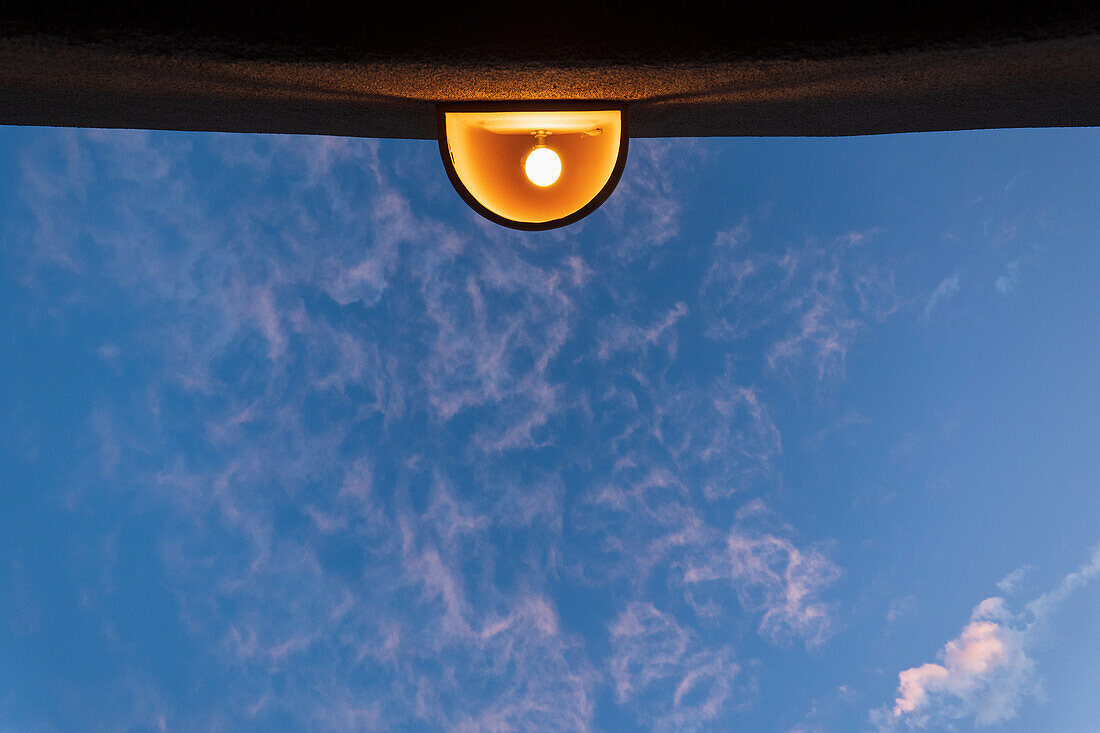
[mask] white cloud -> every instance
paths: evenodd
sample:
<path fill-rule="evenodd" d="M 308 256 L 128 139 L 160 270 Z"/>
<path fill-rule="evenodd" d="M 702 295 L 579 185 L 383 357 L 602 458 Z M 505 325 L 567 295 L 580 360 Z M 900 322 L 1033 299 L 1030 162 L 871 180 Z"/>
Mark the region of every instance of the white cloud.
<path fill-rule="evenodd" d="M 382 175 L 376 142 L 320 139 L 236 138 L 232 150 L 256 149 L 267 170 L 242 173 L 256 178 L 213 201 L 191 174 L 186 151 L 154 137 L 104 133 L 70 151 L 73 177 L 36 176 L 36 160 L 26 166 L 43 249 L 29 257 L 32 271 L 61 266 L 79 274 L 74 301 L 95 299 L 102 290 L 130 298 L 118 306 L 142 312 L 142 330 L 104 355 L 145 360 L 132 403 L 106 404 L 92 416 L 107 463 L 138 493 L 142 507 L 155 503 L 173 517 L 160 542 L 165 582 L 177 596 L 182 622 L 205 654 L 223 661 L 235 684 L 208 692 L 208 710 L 170 714 L 169 727 L 234 729 L 245 714 L 257 727 L 274 718 L 310 729 L 387 729 L 412 724 L 455 730 L 589 729 L 597 678 L 581 644 L 559 627 L 554 605 L 541 588 L 560 546 L 562 481 L 537 472 L 505 471 L 470 446 L 492 453 L 538 444 L 539 430 L 561 407 L 548 369 L 570 334 L 575 290 L 591 280 L 591 270 L 575 254 L 537 262 L 509 242 L 470 241 L 420 213 Z M 95 178 L 141 172 L 149 164 L 140 196 L 104 200 Z M 488 406 L 473 435 L 437 429 L 456 415 Z M 487 534 L 523 531 L 517 554 L 498 552 Z M 453 443 L 455 461 L 438 459 L 440 447 L 422 433 L 424 422 Z M 516 587 L 496 583 L 496 570 L 516 563 Z M 272 689 L 273 670 L 288 682 L 287 692 Z M 267 189 L 267 179 L 289 181 L 287 192 Z M 157 156 L 173 159 L 169 176 Z"/>
<path fill-rule="evenodd" d="M 456 266 L 423 266 L 419 277 L 424 309 L 431 324 L 431 351 L 417 368 L 437 419 L 446 422 L 464 411 L 490 405 L 498 419 L 480 431 L 477 440 L 484 451 L 495 452 L 516 448 L 537 447 L 540 443 L 536 434 L 562 407 L 558 390 L 547 374 L 552 363 L 570 337 L 576 309 L 572 301 L 572 264 L 567 260 L 546 268 L 535 266 L 504 246 L 497 248 L 482 246 L 471 250 L 473 272 L 462 273 Z"/>
<path fill-rule="evenodd" d="M 781 435 L 759 390 L 751 387 L 734 386 L 719 382 L 719 388 L 714 391 L 713 406 L 714 424 L 700 423 L 707 442 L 700 446 L 699 459 L 704 465 L 712 465 L 716 462 L 727 463 L 726 469 L 718 473 L 705 484 L 704 493 L 709 499 L 728 497 L 745 487 L 749 479 L 768 474 L 772 461 L 782 450 Z"/>
<path fill-rule="evenodd" d="M 995 281 L 994 285 L 997 292 L 1001 295 L 1007 296 L 1016 292 L 1021 281 L 1021 264 L 1019 260 L 1015 260 L 1007 263 L 1005 274 L 998 277 Z"/>
<path fill-rule="evenodd" d="M 817 548 L 800 548 L 789 538 L 756 529 L 742 520 L 727 534 L 724 551 L 716 552 L 702 560 L 690 560 L 683 581 L 689 586 L 720 581 L 731 583 L 742 606 L 748 611 L 762 614 L 759 631 L 773 642 L 781 643 L 793 637 L 801 638 L 807 646 L 816 646 L 824 642 L 835 630 L 835 613 L 831 605 L 819 599 L 820 593 L 839 577 L 840 570 Z M 739 513 L 744 518 L 767 511 L 760 502 L 753 502 Z"/>
<path fill-rule="evenodd" d="M 376 142 L 245 137 L 228 146 L 247 183 L 208 200 L 183 151 L 147 136 L 112 148 L 113 132 L 72 154 L 73 180 L 41 176 L 38 205 L 43 246 L 34 267 L 50 261 L 85 278 L 74 303 L 106 291 L 131 296 L 118 306 L 142 313 L 143 331 L 119 339 L 110 361 L 146 360 L 129 403 L 105 404 L 94 419 L 106 463 L 150 505 L 170 516 L 161 541 L 164 578 L 201 653 L 221 659 L 235 684 L 210 692 L 209 711 L 169 715 L 169 728 L 230 728 L 281 720 L 300 727 L 390 729 L 409 725 L 457 730 L 590 729 L 600 684 L 654 727 L 681 730 L 719 722 L 747 699 L 731 647 L 705 642 L 699 626 L 738 634 L 744 613 L 767 639 L 819 643 L 832 631 L 834 611 L 819 597 L 838 572 L 821 550 L 796 543 L 789 528 L 765 528 L 758 511 L 741 515 L 734 528 L 707 523 L 730 497 L 770 479 L 783 442 L 762 387 L 736 378 L 732 359 L 704 377 L 676 372 L 681 324 L 706 316 L 687 296 L 651 309 L 634 277 L 612 293 L 608 271 L 652 269 L 678 228 L 678 210 L 660 177 L 635 176 L 634 185 L 652 200 L 608 205 L 607 215 L 632 222 L 626 242 L 582 258 L 567 237 L 540 239 L 491 231 L 469 234 L 437 222 L 391 185 Z M 609 622 L 613 657 L 601 678 L 586 648 L 561 623 L 548 589 L 563 580 L 593 588 L 628 588 L 637 600 Z M 91 180 L 121 164 L 151 167 L 140 196 L 106 207 Z M 668 584 L 685 618 L 656 610 L 650 585 Z M 798 325 L 821 298 L 782 292 Z M 597 322 L 585 308 L 606 294 L 624 315 Z M 70 211 L 97 210 L 97 228 L 67 232 Z M 670 162 L 670 145 L 648 146 L 650 172 Z M 802 345 L 808 355 L 827 342 L 824 329 Z M 537 453 L 533 460 L 504 460 L 516 449 Z"/>
<path fill-rule="evenodd" d="M 849 232 L 824 245 L 812 240 L 780 251 L 747 247 L 753 236 L 744 220 L 736 228 L 718 234 L 713 245 L 711 264 L 703 283 L 704 300 L 710 319 L 706 335 L 715 339 L 740 339 L 767 327 L 780 333 L 764 351 L 764 365 L 774 373 L 791 373 L 810 365 L 818 380 L 842 378 L 847 354 L 860 331 L 872 320 L 880 322 L 906 305 L 898 295 L 893 270 L 881 262 L 871 262 L 868 256 L 874 233 Z"/>
<path fill-rule="evenodd" d="M 1010 613 L 1003 598 L 993 596 L 981 602 L 973 611 L 969 621 L 958 637 L 948 642 L 939 655 L 940 663 L 927 663 L 901 671 L 894 705 L 872 711 L 871 720 L 880 731 L 893 731 L 903 727 L 941 729 L 955 720 L 972 719 L 977 725 L 987 725 L 1015 718 L 1024 700 L 1042 694 L 1035 660 L 1030 656 L 1036 631 L 1048 621 L 1050 614 L 1078 588 L 1100 572 L 1100 547 L 1096 547 L 1088 563 L 1064 578 L 1056 588 L 1028 603 L 1024 614 Z"/>
<path fill-rule="evenodd" d="M 659 611 L 651 603 L 631 602 L 608 627 L 613 652 L 608 664 L 619 704 L 632 704 L 645 727 L 654 730 L 687 731 L 717 719 L 739 702 L 735 685 L 740 671 L 730 648 L 704 645 L 693 631 L 680 625 L 672 615 Z"/>
<path fill-rule="evenodd" d="M 835 292 L 839 287 L 839 271 L 834 270 L 815 273 L 813 286 L 804 294 L 787 305 L 798 314 L 796 326 L 788 336 L 772 344 L 766 354 L 766 362 L 769 368 L 775 370 L 785 363 L 797 363 L 800 359 L 807 358 L 812 362 L 820 379 L 841 374 L 843 362 L 856 333 L 863 325 L 859 320 L 849 315 L 846 309 L 838 299 Z"/>
<path fill-rule="evenodd" d="M 1076 571 L 1069 574 L 1052 590 L 1030 601 L 1026 606 L 1026 610 L 1033 617 L 1032 626 L 1044 623 L 1051 613 L 1075 591 L 1095 577 L 1100 575 L 1100 544 L 1093 550 L 1089 561 Z"/>
<path fill-rule="evenodd" d="M 1001 598 L 990 598 L 975 608 L 970 620 L 957 638 L 947 643 L 942 653 L 943 664 L 929 663 L 900 672 L 898 692 L 892 711 L 893 718 L 917 727 L 926 727 L 944 720 L 971 717 L 980 725 L 988 725 L 1014 717 L 1022 699 L 1038 692 L 1034 663 L 1024 649 L 1024 632 L 1004 624 L 1007 619 Z"/>
<path fill-rule="evenodd" d="M 1008 574 L 996 584 L 998 588 L 1002 593 L 1009 594 L 1013 593 L 1027 574 L 1031 571 L 1032 565 L 1024 565 Z"/>
<path fill-rule="evenodd" d="M 915 608 L 915 598 L 910 595 L 892 600 L 887 611 L 886 620 L 891 625 L 901 618 L 914 612 Z"/>
<path fill-rule="evenodd" d="M 671 355 L 676 351 L 675 324 L 687 315 L 688 310 L 685 302 L 678 302 L 653 323 L 642 326 L 630 323 L 621 318 L 613 318 L 604 328 L 604 334 L 600 337 L 597 351 L 599 360 L 606 361 L 614 353 L 625 350 L 645 350 L 664 341 Z"/>
<path fill-rule="evenodd" d="M 618 259 L 632 261 L 652 256 L 679 234 L 682 208 L 672 184 L 674 171 L 681 172 L 691 163 L 693 146 L 686 141 L 646 139 L 630 141 L 630 163 L 613 195 L 601 208 L 600 215 L 610 220 L 619 239 L 614 250 Z"/>
<path fill-rule="evenodd" d="M 951 300 L 959 291 L 960 287 L 961 273 L 956 272 L 955 274 L 941 281 L 937 287 L 928 298 L 923 313 L 924 318 L 927 319 L 931 316 L 932 312 L 942 304 Z"/>

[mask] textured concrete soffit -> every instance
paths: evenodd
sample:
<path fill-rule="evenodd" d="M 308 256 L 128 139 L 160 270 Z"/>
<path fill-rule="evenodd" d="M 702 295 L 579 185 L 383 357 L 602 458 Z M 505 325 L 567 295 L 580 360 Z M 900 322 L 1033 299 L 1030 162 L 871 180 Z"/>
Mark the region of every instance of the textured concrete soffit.
<path fill-rule="evenodd" d="M 0 123 L 14 124 L 317 134 L 424 139 L 435 137 L 433 106 L 436 101 L 564 98 L 629 100 L 632 137 L 779 135 L 842 135 L 973 128 L 1100 125 L 1100 35 L 1092 33 L 964 48 L 916 48 L 856 55 L 797 58 L 563 63 L 477 60 L 468 64 L 377 58 L 354 61 L 299 60 L 140 50 L 124 44 L 82 43 L 47 35 L 20 33 L 0 37 Z"/>

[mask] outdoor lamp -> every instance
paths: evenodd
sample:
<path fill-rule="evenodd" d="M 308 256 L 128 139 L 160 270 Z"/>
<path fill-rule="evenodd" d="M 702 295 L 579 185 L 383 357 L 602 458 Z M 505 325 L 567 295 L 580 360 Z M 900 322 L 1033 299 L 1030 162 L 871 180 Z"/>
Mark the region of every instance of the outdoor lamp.
<path fill-rule="evenodd" d="M 447 174 L 459 195 L 477 212 L 498 224 L 522 230 L 546 230 L 570 224 L 592 212 L 610 196 L 621 176 L 627 154 L 626 106 L 620 103 L 583 101 L 452 103 L 437 106 L 437 122 L 440 151 Z"/>

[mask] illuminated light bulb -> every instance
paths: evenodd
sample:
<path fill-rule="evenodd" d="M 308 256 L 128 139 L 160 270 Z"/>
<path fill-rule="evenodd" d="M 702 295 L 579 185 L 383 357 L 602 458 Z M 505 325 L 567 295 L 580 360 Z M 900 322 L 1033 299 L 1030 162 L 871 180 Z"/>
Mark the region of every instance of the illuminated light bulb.
<path fill-rule="evenodd" d="M 524 164 L 525 172 L 529 180 L 537 186 L 546 187 L 556 182 L 560 176 L 562 168 L 561 160 L 557 153 L 548 147 L 538 146 L 527 157 Z"/>
<path fill-rule="evenodd" d="M 529 231 L 541 231 L 566 226 L 587 216 L 606 200 L 619 181 L 625 164 L 628 144 L 626 105 L 602 100 L 541 100 L 505 102 L 458 102 L 437 104 L 437 139 L 444 168 L 458 195 L 477 213 L 502 226 Z"/>

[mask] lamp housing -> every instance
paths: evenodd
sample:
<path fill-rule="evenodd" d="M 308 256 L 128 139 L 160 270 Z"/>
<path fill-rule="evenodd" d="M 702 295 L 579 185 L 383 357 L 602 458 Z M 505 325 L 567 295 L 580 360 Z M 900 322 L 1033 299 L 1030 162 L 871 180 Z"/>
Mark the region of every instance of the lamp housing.
<path fill-rule="evenodd" d="M 466 203 L 485 218 L 507 227 L 528 231 L 547 230 L 574 223 L 595 210 L 609 197 L 622 176 L 628 149 L 627 108 L 622 102 L 553 100 L 545 101 L 448 103 L 437 105 L 437 128 L 440 153 L 451 184 Z"/>

